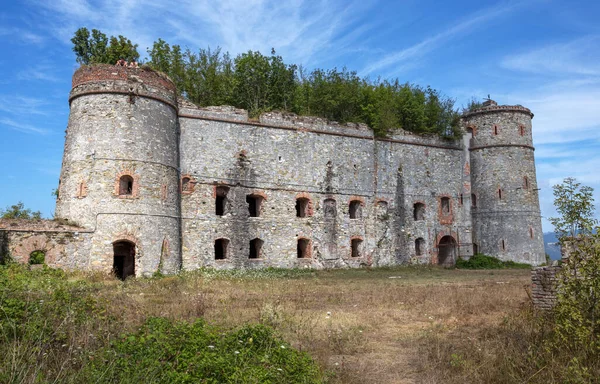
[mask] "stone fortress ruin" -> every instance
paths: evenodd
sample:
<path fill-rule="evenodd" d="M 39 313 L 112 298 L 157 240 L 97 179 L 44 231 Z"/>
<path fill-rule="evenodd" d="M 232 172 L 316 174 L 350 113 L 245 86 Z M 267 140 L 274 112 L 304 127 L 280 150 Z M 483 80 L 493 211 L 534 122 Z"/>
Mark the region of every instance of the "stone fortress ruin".
<path fill-rule="evenodd" d="M 34 223 L 0 220 L 0 253 L 26 263 L 32 251 L 42 250 L 47 265 L 68 269 L 114 271 L 120 278 L 197 269 L 201 267 L 228 268 L 298 267 L 327 268 L 396 265 L 409 262 L 452 265 L 458 257 L 468 258 L 475 253 L 491 254 L 499 258 L 538 265 L 545 261 L 532 140 L 532 112 L 521 106 L 501 106 L 492 101 L 462 117 L 463 140 L 453 141 L 401 131 L 387 138 L 374 137 L 373 131 L 363 124 L 339 124 L 322 119 L 271 112 L 251 121 L 246 111 L 228 107 L 198 107 L 178 97 L 174 84 L 163 74 L 147 69 L 98 65 L 80 67 L 74 74 L 69 100 L 70 110 L 55 216 L 61 220 Z"/>

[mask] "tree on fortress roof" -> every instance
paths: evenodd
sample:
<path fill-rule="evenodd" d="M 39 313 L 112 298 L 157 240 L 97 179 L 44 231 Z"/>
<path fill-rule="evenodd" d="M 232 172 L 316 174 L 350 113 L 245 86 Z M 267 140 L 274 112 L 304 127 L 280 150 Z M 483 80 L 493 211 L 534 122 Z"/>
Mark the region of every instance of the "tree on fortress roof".
<path fill-rule="evenodd" d="M 460 138 L 459 113 L 454 107 L 454 101 L 434 89 L 401 82 L 397 79 L 373 81 L 345 68 L 325 70 L 317 68 L 309 72 L 294 64 L 286 64 L 273 48 L 269 57 L 257 51 L 249 51 L 232 58 L 228 53 L 222 54 L 220 49 L 201 49 L 196 53 L 187 48 L 184 52 L 179 45 L 171 45 L 159 38 L 147 52 L 149 56 L 147 64 L 152 68 L 165 73 L 173 80 L 180 94 L 199 106 L 226 105 L 246 109 L 251 117 L 256 117 L 264 112 L 276 110 L 292 112 L 299 115 L 316 116 L 343 123 L 349 122 L 364 123 L 372 128 L 376 136 L 387 136 L 399 128 L 421 134 L 434 134 L 451 139 Z M 122 57 L 130 61 L 138 58 L 136 46 L 122 36 L 108 38 L 99 30 L 92 30 L 91 36 L 87 28 L 80 28 L 72 40 L 78 63 L 83 64 L 112 63 Z"/>
<path fill-rule="evenodd" d="M 117 60 L 122 59 L 129 61 L 138 61 L 139 57 L 137 50 L 137 44 L 133 44 L 130 40 L 120 34 L 118 37 L 111 36 L 109 39 L 104 33 L 96 29 L 92 29 L 91 33 L 84 27 L 77 30 L 71 40 L 76 57 L 77 62 L 84 65 L 101 63 L 114 64 Z"/>

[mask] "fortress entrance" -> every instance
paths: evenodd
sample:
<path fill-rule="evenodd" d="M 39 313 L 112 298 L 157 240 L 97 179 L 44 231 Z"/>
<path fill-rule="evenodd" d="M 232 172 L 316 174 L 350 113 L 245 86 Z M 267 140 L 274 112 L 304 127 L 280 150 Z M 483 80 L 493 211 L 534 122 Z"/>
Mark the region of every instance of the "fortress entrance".
<path fill-rule="evenodd" d="M 135 276 L 135 244 L 129 241 L 118 241 L 113 243 L 113 250 L 114 254 L 113 265 L 113 272 L 119 279 L 124 280 L 130 276 Z"/>
<path fill-rule="evenodd" d="M 451 236 L 448 235 L 441 238 L 438 244 L 438 265 L 448 266 L 454 264 L 456 259 L 456 240 Z"/>

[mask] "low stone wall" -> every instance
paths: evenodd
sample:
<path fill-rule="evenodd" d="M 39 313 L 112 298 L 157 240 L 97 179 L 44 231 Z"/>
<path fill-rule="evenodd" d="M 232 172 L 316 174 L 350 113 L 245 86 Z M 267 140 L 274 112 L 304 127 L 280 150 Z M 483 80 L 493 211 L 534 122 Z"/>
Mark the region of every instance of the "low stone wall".
<path fill-rule="evenodd" d="M 556 293 L 558 281 L 557 280 L 557 273 L 561 270 L 561 266 L 546 266 L 544 267 L 537 267 L 532 270 L 532 298 L 535 309 L 542 310 L 548 310 L 553 308 L 556 302 Z"/>

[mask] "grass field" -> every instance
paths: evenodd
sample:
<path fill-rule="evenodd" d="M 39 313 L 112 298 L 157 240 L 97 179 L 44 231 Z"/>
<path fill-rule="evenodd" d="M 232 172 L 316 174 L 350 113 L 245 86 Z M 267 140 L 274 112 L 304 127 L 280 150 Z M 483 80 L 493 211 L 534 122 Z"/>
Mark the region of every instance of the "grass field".
<path fill-rule="evenodd" d="M 150 279 L 132 279 L 125 282 L 97 274 L 67 274 L 67 279 L 73 281 L 84 279 L 93 283 L 93 297 L 103 304 L 103 316 L 114 320 L 88 326 L 88 330 L 71 335 L 66 344 L 90 349 L 100 333 L 107 339 L 140 326 L 148 317 L 155 316 L 190 322 L 200 317 L 210 323 L 229 329 L 248 323 L 261 323 L 271 327 L 295 348 L 308 352 L 327 373 L 330 382 L 341 383 L 485 382 L 485 368 L 469 366 L 474 361 L 485 361 L 485 355 L 472 359 L 464 353 L 485 353 L 478 345 L 485 347 L 485 335 L 502 324 L 506 316 L 515 314 L 528 303 L 527 288 L 530 282 L 530 270 L 512 269 L 488 271 L 448 269 L 433 267 L 405 267 L 401 268 L 320 271 L 305 270 L 229 272 L 203 271 Z"/>
<path fill-rule="evenodd" d="M 190 320 L 199 315 L 211 323 L 234 327 L 246 322 L 260 322 L 272 326 L 297 348 L 308 352 L 324 367 L 336 373 L 337 381 L 345 383 L 411 383 L 430 377 L 435 382 L 437 372 L 426 372 L 431 367 L 423 364 L 427 350 L 423 345 L 431 340 L 431 332 L 438 338 L 476 338 L 478 334 L 501 323 L 507 314 L 516 312 L 528 299 L 526 288 L 530 281 L 530 271 L 524 270 L 473 271 L 432 268 L 399 268 L 395 269 L 321 271 L 312 272 L 256 273 L 234 275 L 210 272 L 151 280 L 130 281 L 124 284 L 116 281 L 106 281 L 107 288 L 103 293 L 112 302 L 118 302 L 128 322 L 139 323 L 142 317 L 150 315 Z M 453 355 L 445 357 L 450 364 Z"/>

